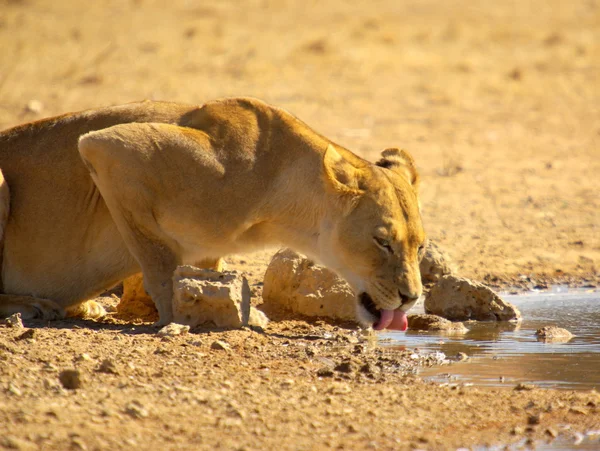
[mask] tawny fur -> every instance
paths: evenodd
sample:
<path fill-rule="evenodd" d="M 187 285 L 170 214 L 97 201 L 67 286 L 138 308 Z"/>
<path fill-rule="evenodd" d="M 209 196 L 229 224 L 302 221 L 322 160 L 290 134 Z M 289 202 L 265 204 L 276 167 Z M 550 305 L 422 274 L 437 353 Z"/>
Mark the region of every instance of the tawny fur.
<path fill-rule="evenodd" d="M 156 304 L 162 325 L 171 321 L 172 272 L 177 265 L 280 244 L 310 255 L 344 276 L 358 292 L 368 292 L 379 308 L 394 309 L 410 298 L 412 304 L 422 291 L 417 254 L 425 238 L 419 213 L 417 191 L 418 177 L 412 157 L 406 152 L 388 148 L 377 167 L 320 135 L 287 112 L 254 99 L 239 98 L 217 101 L 198 106 L 149 101 L 65 115 L 17 127 L 0 133 L 0 169 L 5 180 L 0 181 L 0 240 L 2 248 L 0 315 L 21 311 L 29 316 L 55 318 L 141 270 L 146 289 Z"/>

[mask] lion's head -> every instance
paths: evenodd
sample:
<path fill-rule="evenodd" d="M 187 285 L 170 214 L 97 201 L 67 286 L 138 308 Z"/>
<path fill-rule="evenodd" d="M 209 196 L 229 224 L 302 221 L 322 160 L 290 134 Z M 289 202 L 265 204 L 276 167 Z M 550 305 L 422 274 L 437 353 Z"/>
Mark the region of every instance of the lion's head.
<path fill-rule="evenodd" d="M 344 156 L 344 152 L 330 145 L 325 153 L 323 163 L 323 178 L 331 197 L 332 214 L 327 215 L 322 225 L 319 240 L 321 260 L 347 280 L 357 295 L 357 314 L 359 321 L 378 329 L 390 329 L 405 330 L 407 326 L 406 311 L 412 307 L 422 293 L 419 263 L 423 253 L 426 239 L 422 224 L 417 191 L 419 179 L 413 158 L 405 151 L 396 149 L 386 149 L 376 164 Z"/>

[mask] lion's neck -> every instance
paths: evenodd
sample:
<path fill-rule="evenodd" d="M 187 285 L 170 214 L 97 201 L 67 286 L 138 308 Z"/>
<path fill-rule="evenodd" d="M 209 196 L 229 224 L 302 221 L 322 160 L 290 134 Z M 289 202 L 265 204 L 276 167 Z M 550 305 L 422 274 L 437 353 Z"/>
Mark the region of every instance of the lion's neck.
<path fill-rule="evenodd" d="M 321 171 L 324 149 L 321 150 L 322 145 L 315 145 L 311 143 L 301 142 L 298 147 L 290 152 L 286 152 L 286 157 L 290 159 L 289 164 L 284 165 L 285 169 L 279 174 L 265 204 L 261 210 L 261 220 L 256 222 L 251 228 L 247 230 L 244 237 L 262 245 L 281 245 L 290 248 L 319 260 L 319 237 L 324 223 L 326 223 L 331 212 L 331 200 L 322 179 Z"/>

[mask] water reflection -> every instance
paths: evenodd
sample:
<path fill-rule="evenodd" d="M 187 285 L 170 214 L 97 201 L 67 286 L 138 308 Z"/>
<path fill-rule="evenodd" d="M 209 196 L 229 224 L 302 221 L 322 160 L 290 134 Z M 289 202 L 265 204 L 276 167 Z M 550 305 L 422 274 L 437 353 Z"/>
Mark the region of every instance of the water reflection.
<path fill-rule="evenodd" d="M 465 362 L 456 362 L 447 366 L 423 369 L 422 375 L 438 381 L 471 382 L 479 385 L 512 386 L 520 382 L 531 382 L 539 386 L 566 389 L 600 389 L 600 299 L 600 292 L 590 293 L 531 294 L 519 296 L 505 296 L 506 300 L 518 306 L 524 318 L 521 323 L 465 323 L 470 331 L 461 335 L 446 335 L 409 331 L 405 333 L 390 333 L 382 335 L 382 339 L 391 338 L 389 345 L 402 345 L 428 352 L 441 351 L 451 358 L 460 353 L 465 353 L 471 358 Z M 549 325 L 554 325 L 568 330 L 576 336 L 567 343 L 549 343 L 539 342 L 534 334 L 537 329 Z"/>

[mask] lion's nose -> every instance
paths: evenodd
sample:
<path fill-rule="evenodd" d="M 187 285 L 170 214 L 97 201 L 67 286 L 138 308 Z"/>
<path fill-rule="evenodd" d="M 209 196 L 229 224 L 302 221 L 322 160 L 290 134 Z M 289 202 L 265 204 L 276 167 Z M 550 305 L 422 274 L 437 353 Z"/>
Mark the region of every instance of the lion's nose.
<path fill-rule="evenodd" d="M 421 293 L 419 292 L 411 292 L 405 293 L 400 290 L 399 291 L 399 295 L 402 300 L 402 304 L 407 303 L 415 302 L 420 297 Z"/>

